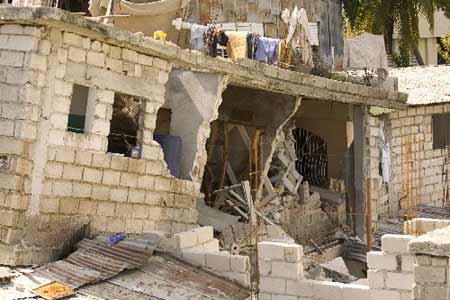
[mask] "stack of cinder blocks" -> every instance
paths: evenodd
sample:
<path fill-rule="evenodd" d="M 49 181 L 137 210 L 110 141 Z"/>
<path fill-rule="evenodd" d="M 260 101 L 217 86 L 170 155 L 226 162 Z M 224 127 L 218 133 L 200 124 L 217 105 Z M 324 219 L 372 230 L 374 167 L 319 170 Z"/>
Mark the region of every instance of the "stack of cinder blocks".
<path fill-rule="evenodd" d="M 428 300 L 449 299 L 450 294 L 448 281 L 449 271 L 449 258 L 441 256 L 421 255 L 416 255 L 416 264 L 414 270 L 414 279 L 416 284 L 414 290 L 414 299 L 424 299 Z"/>
<path fill-rule="evenodd" d="M 226 251 L 219 251 L 219 241 L 213 237 L 213 227 L 207 226 L 193 229 L 189 231 L 179 233 L 174 235 L 173 242 L 177 252 L 187 261 L 194 265 L 198 266 L 213 272 L 225 278 L 230 279 L 247 287 L 250 287 L 250 260 L 248 256 L 236 255 L 232 255 Z"/>
<path fill-rule="evenodd" d="M 313 300 L 317 299 L 324 300 L 347 300 L 351 299 L 360 300 L 370 300 L 369 287 L 360 285 L 345 284 L 333 282 L 309 280 L 304 278 L 303 269 L 303 253 L 302 246 L 294 244 L 275 242 L 261 242 L 259 246 L 260 300 Z"/>
<path fill-rule="evenodd" d="M 393 235 L 389 234 L 382 237 L 382 252 L 369 252 L 367 255 L 369 284 L 371 291 L 371 300 L 404 300 L 412 298 L 412 290 L 414 283 L 414 278 L 413 274 L 414 268 L 414 257 L 409 254 L 408 249 L 408 245 L 413 236 L 406 235 Z"/>

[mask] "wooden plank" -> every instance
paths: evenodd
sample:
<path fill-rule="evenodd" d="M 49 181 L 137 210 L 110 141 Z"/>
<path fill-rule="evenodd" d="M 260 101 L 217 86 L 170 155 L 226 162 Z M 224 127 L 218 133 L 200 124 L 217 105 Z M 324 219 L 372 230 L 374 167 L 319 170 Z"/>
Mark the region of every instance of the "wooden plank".
<path fill-rule="evenodd" d="M 228 176 L 228 177 L 232 183 L 234 185 L 238 184 L 238 181 L 234 172 L 231 167 L 231 164 L 228 162 L 227 161 L 226 168 L 226 172 Z"/>

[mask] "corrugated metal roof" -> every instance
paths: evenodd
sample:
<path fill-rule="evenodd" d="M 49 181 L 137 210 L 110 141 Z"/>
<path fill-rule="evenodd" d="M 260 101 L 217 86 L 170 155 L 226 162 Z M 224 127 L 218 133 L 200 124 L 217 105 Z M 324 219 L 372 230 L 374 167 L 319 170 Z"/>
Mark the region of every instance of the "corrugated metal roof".
<path fill-rule="evenodd" d="M 389 75 L 398 78 L 399 91 L 410 94 L 409 95 L 407 103 L 411 105 L 423 105 L 450 102 L 450 66 L 441 65 L 443 66 L 436 66 L 414 67 L 390 69 L 389 71 Z"/>
<path fill-rule="evenodd" d="M 181 261 L 173 257 L 166 255 L 157 256 L 153 255 L 144 266 L 137 270 L 122 273 L 108 280 L 109 282 L 132 291 L 165 300 L 180 300 L 184 299 L 201 300 L 213 299 L 222 300 L 241 300 L 249 297 L 249 290 L 231 281 L 217 276 Z"/>
<path fill-rule="evenodd" d="M 77 288 L 86 284 L 97 282 L 110 278 L 116 275 L 126 269 L 133 269 L 142 266 L 153 253 L 156 246 L 146 241 L 140 240 L 127 240 L 111 246 L 106 245 L 105 238 L 101 238 L 98 240 L 84 239 L 75 246 L 79 249 L 63 260 L 47 264 L 36 269 L 35 274 L 39 276 L 64 283 L 73 288 Z"/>

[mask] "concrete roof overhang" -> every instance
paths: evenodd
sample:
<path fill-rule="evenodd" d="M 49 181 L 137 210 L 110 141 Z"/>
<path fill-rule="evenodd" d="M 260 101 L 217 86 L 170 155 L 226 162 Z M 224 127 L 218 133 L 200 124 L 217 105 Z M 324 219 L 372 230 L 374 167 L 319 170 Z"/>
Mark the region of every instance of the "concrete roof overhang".
<path fill-rule="evenodd" d="M 56 27 L 94 39 L 130 49 L 146 54 L 170 61 L 177 67 L 202 72 L 221 74 L 229 77 L 230 84 L 251 88 L 260 89 L 304 98 L 368 106 L 373 106 L 399 110 L 407 108 L 407 94 L 369 87 L 286 70 L 247 59 L 235 62 L 219 58 L 212 58 L 195 51 L 182 49 L 172 43 L 159 41 L 152 38 L 133 33 L 55 8 L 37 7 L 20 8 L 4 6 L 0 8 L 0 23 L 12 23 L 28 25 Z"/>

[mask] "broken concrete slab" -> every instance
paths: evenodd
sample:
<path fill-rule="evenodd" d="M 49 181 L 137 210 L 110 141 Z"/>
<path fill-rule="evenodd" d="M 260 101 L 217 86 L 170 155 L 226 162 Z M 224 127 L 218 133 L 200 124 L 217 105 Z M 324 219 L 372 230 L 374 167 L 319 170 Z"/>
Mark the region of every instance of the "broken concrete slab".
<path fill-rule="evenodd" d="M 205 205 L 203 199 L 199 199 L 197 202 L 197 208 L 199 213 L 198 218 L 198 223 L 202 226 L 213 226 L 214 230 L 219 232 L 223 232 L 225 228 L 238 223 L 240 217 L 228 214 L 216 209 L 209 206 Z"/>

